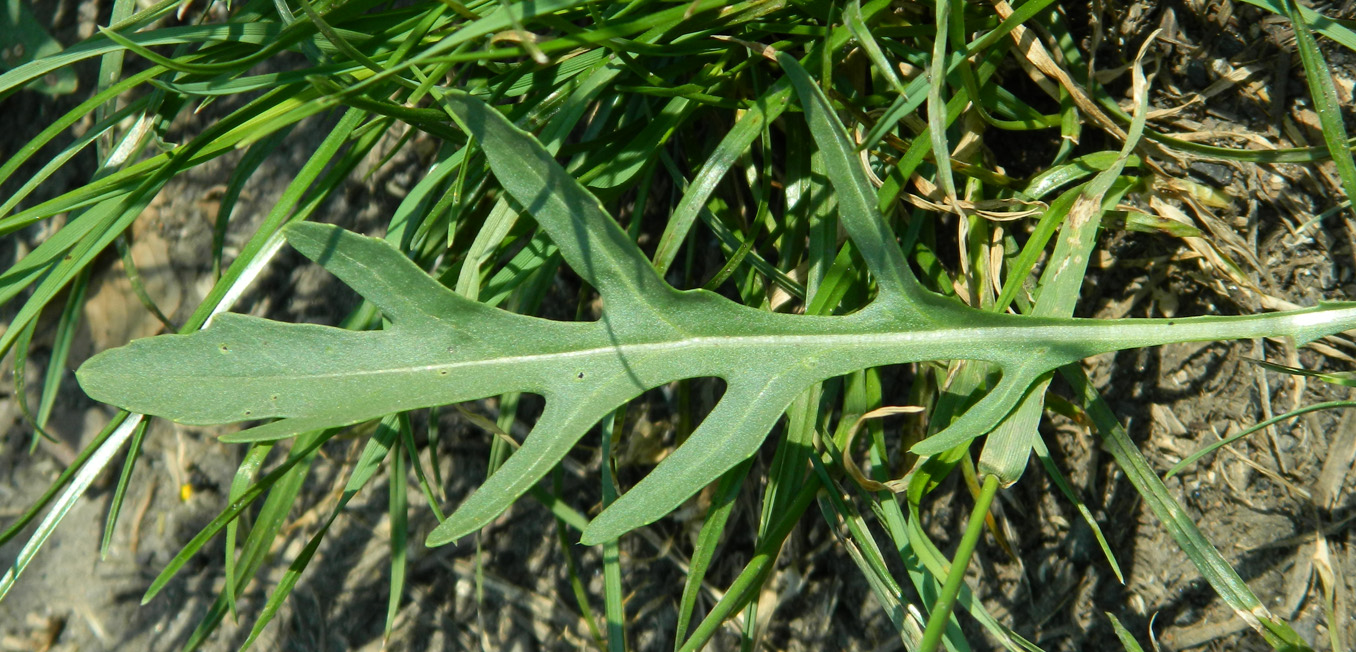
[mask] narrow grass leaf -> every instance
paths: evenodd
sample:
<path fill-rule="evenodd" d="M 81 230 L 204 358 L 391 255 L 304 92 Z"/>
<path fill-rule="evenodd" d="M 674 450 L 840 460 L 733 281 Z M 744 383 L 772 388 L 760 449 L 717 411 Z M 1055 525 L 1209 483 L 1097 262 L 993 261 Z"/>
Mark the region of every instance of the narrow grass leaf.
<path fill-rule="evenodd" d="M 653 265 L 661 275 L 667 273 L 691 227 L 713 191 L 736 161 L 748 148 L 763 130 L 765 124 L 777 119 L 789 104 L 791 90 L 789 84 L 781 84 L 772 88 L 757 100 L 751 106 L 721 140 L 684 191 L 682 198 L 667 222 L 653 258 Z"/>
<path fill-rule="evenodd" d="M 1143 649 L 1133 635 L 1127 630 L 1116 616 L 1109 612 L 1105 612 L 1105 614 L 1112 624 L 1113 629 L 1126 652 L 1143 652 Z"/>
<path fill-rule="evenodd" d="M 100 560 L 105 560 L 112 543 L 113 534 L 126 494 L 136 462 L 140 456 L 143 441 L 149 420 L 143 419 L 136 427 L 132 440 L 124 461 L 123 468 L 108 508 L 108 513 L 100 546 Z"/>
<path fill-rule="evenodd" d="M 219 514 L 177 553 L 150 585 L 142 599 L 143 604 L 153 599 L 178 572 L 189 559 L 194 555 L 212 538 L 240 515 L 246 508 L 278 482 L 282 478 L 287 475 L 302 462 L 309 462 L 309 458 L 327 438 L 321 436 L 299 438 L 293 442 L 293 449 L 287 458 L 275 469 L 249 486 L 238 498 Z M 239 575 L 245 577 L 253 574 L 249 564 L 245 564 L 245 569 Z M 263 511 L 251 533 L 263 526 Z M 258 555 L 251 555 L 248 560 L 242 552 L 240 564 L 251 560 Z"/>
<path fill-rule="evenodd" d="M 399 609 L 405 585 L 407 566 L 408 510 L 407 492 L 408 482 L 405 471 L 405 458 L 402 454 L 404 435 L 409 432 L 408 416 L 402 412 L 397 418 L 396 426 L 401 436 L 392 443 L 394 451 L 390 456 L 390 469 L 388 481 L 390 533 L 389 545 L 391 554 L 388 602 L 383 634 L 385 640 L 389 640 Z M 354 494 L 361 489 L 360 485 L 353 490 Z"/>
<path fill-rule="evenodd" d="M 236 606 L 238 593 L 236 564 L 237 560 L 236 535 L 245 518 L 241 516 L 229 521 L 226 525 L 224 544 L 224 577 L 225 583 L 221 593 L 232 618 L 237 618 L 237 610 Z M 253 482 L 262 464 L 272 449 L 272 444 L 250 445 L 232 478 L 228 495 L 228 503 L 233 504 L 237 502 Z"/>
<path fill-rule="evenodd" d="M 1102 530 L 1090 511 L 1073 490 L 1063 473 L 1056 464 L 1043 440 L 1038 437 L 1034 439 L 1034 451 L 1046 472 L 1059 490 L 1075 507 L 1084 521 L 1092 532 L 1101 550 L 1117 580 L 1124 584 L 1125 580 L 1123 573 L 1113 551 Z"/>
<path fill-rule="evenodd" d="M 1347 144 L 1348 138 L 1343 115 L 1343 107 L 1338 97 L 1332 74 L 1310 29 L 1309 20 L 1300 10 L 1296 0 L 1283 0 L 1286 14 L 1291 21 L 1305 76 L 1322 128 L 1321 133 L 1331 156 L 1348 199 L 1356 198 L 1356 162 Z"/>
<path fill-rule="evenodd" d="M 300 464 L 286 465 L 286 469 L 276 476 L 269 474 L 264 480 L 274 477 L 277 481 L 272 483 L 254 525 L 249 532 L 243 545 L 238 566 L 237 586 L 244 586 L 258 571 L 269 557 L 278 536 L 286 522 L 288 513 L 294 508 L 297 497 L 305 480 L 317 449 L 332 433 L 317 432 L 306 434 L 293 441 L 293 456 L 289 456 L 288 461 L 296 459 Z M 218 598 L 203 616 L 185 645 L 185 649 L 195 649 L 202 645 L 229 611 L 226 606 L 227 598 L 226 594 L 218 594 Z"/>
<path fill-rule="evenodd" d="M 726 525 L 733 511 L 737 497 L 752 463 L 749 459 L 726 472 L 717 484 L 713 500 L 700 528 L 689 563 L 688 573 L 680 600 L 675 637 L 675 650 L 682 646 L 686 639 L 698 598 L 702 591 L 706 573 L 715 557 Z"/>
<path fill-rule="evenodd" d="M 37 412 L 34 421 L 35 426 L 39 431 L 45 428 L 55 405 L 59 391 L 68 372 L 67 365 L 71 348 L 78 330 L 85 297 L 89 282 L 89 271 L 86 267 L 71 284 L 63 311 L 58 320 Z"/>
<path fill-rule="evenodd" d="M 1061 373 L 1073 388 L 1076 396 L 1096 425 L 1097 432 L 1126 476 L 1177 543 L 1226 604 L 1246 623 L 1261 635 L 1274 649 L 1305 650 L 1310 649 L 1290 626 L 1272 614 L 1253 593 L 1218 551 L 1204 536 L 1155 473 L 1081 369 L 1071 365 L 1060 369 Z"/>
<path fill-rule="evenodd" d="M 1356 407 L 1356 402 L 1350 401 L 1329 401 L 1308 405 L 1265 420 L 1219 440 L 1189 455 L 1181 461 L 1173 465 L 1164 476 L 1165 479 L 1173 477 L 1202 458 L 1217 450 L 1271 426 L 1310 412 L 1332 409 L 1343 409 Z"/>
<path fill-rule="evenodd" d="M 625 631 L 627 623 L 620 554 L 618 540 L 614 538 L 603 542 L 602 552 L 605 617 L 607 632 L 608 650 L 623 650 L 627 649 Z M 626 410 L 622 407 L 605 416 L 600 426 L 602 471 L 599 475 L 603 509 L 612 505 L 618 497 L 613 456 L 613 442 L 619 439 L 624 425 Z"/>
<path fill-rule="evenodd" d="M 16 581 L 74 505 L 133 435 L 142 419 L 143 415 L 129 415 L 111 431 L 79 468 L 62 494 L 54 502 L 51 509 L 18 553 L 13 562 L 0 579 L 0 601 L 4 598 L 13 587 Z"/>

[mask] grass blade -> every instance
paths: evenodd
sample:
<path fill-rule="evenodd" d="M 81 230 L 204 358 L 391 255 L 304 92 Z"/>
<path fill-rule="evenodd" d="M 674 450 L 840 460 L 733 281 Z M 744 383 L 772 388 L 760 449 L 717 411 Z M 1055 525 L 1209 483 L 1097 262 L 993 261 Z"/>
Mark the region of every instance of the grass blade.
<path fill-rule="evenodd" d="M 1060 372 L 1073 388 L 1075 395 L 1095 424 L 1098 434 L 1126 476 L 1169 532 L 1226 604 L 1246 623 L 1261 634 L 1273 648 L 1292 650 L 1310 649 L 1290 626 L 1272 614 L 1252 592 L 1218 551 L 1204 536 L 1182 509 L 1125 432 L 1109 407 L 1100 396 L 1079 366 L 1066 366 Z"/>
<path fill-rule="evenodd" d="M 1295 0 L 1283 0 L 1286 14 L 1291 21 L 1305 76 L 1322 127 L 1321 132 L 1329 153 L 1336 167 L 1345 193 L 1349 199 L 1356 198 L 1356 162 L 1347 144 L 1348 140 L 1340 101 L 1328 66 L 1311 31 L 1308 18 L 1304 16 Z"/>
<path fill-rule="evenodd" d="M 69 485 L 57 500 L 27 542 L 20 550 L 13 563 L 0 580 L 0 601 L 8 594 L 19 577 L 73 506 L 132 436 L 144 417 L 133 414 L 123 419 L 97 447 L 74 475 Z"/>

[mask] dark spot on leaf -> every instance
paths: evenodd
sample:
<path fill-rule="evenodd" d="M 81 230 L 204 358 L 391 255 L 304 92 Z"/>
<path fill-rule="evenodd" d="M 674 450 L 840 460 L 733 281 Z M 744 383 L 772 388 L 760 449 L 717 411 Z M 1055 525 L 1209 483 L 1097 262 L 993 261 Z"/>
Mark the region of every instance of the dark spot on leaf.
<path fill-rule="evenodd" d="M 585 376 L 586 375 L 582 372 L 579 372 L 577 376 L 578 379 L 583 379 Z"/>
<path fill-rule="evenodd" d="M 252 411 L 250 410 L 244 410 L 244 415 L 246 416 L 250 416 L 252 413 Z"/>
<path fill-rule="evenodd" d="M 445 369 L 439 371 L 439 376 L 444 376 L 448 375 L 449 371 Z"/>
<path fill-rule="evenodd" d="M 278 394 L 274 394 L 270 396 L 272 401 L 276 401 L 279 399 L 279 395 Z"/>
<path fill-rule="evenodd" d="M 228 345 L 226 344 L 221 344 L 220 347 L 220 351 L 223 353 L 229 353 L 230 349 Z"/>

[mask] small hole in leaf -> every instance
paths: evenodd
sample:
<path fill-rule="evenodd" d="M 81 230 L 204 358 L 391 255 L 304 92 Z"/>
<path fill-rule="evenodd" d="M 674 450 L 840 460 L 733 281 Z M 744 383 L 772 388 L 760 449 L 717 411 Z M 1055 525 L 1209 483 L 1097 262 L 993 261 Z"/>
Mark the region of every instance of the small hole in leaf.
<path fill-rule="evenodd" d="M 244 414 L 245 416 L 249 416 L 252 415 L 252 411 L 250 410 L 244 410 Z"/>
<path fill-rule="evenodd" d="M 278 394 L 274 394 L 270 396 L 272 401 L 276 401 L 279 399 L 279 395 Z"/>
<path fill-rule="evenodd" d="M 441 370 L 438 372 L 440 376 L 445 376 L 449 374 L 449 371 L 444 369 L 445 370 Z"/>
<path fill-rule="evenodd" d="M 584 379 L 585 375 L 582 371 L 577 374 L 577 378 L 580 379 Z"/>
<path fill-rule="evenodd" d="M 228 345 L 226 344 L 221 344 L 220 347 L 220 351 L 223 353 L 229 353 L 230 349 Z"/>

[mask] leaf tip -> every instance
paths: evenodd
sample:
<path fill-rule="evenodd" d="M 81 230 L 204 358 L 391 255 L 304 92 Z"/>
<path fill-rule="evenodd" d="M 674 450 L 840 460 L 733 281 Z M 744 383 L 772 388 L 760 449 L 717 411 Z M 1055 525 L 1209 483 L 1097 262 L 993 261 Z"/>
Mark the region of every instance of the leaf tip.
<path fill-rule="evenodd" d="M 298 249 L 298 243 L 320 240 L 329 234 L 333 239 L 341 236 L 335 232 L 342 231 L 339 227 L 327 224 L 299 221 L 287 225 L 282 228 L 282 234 L 289 244 Z"/>
<path fill-rule="evenodd" d="M 606 542 L 617 538 L 617 537 L 599 533 L 592 525 L 586 527 L 579 539 L 580 544 L 586 546 L 593 546 L 602 544 Z"/>
<path fill-rule="evenodd" d="M 921 457 L 934 456 L 945 451 L 949 448 L 941 445 L 936 442 L 936 436 L 934 435 L 915 444 L 908 451 Z"/>
<path fill-rule="evenodd" d="M 424 543 L 425 547 L 434 548 L 450 544 L 455 544 L 457 540 L 466 534 L 448 526 L 454 523 L 450 517 L 431 532 L 426 538 Z"/>
<path fill-rule="evenodd" d="M 579 544 L 587 546 L 595 546 L 619 539 L 622 535 L 657 519 L 657 517 L 650 518 L 648 521 L 640 523 L 633 522 L 635 518 L 627 518 L 626 513 L 615 512 L 610 508 L 605 510 L 596 517 L 586 526 L 581 534 Z"/>

